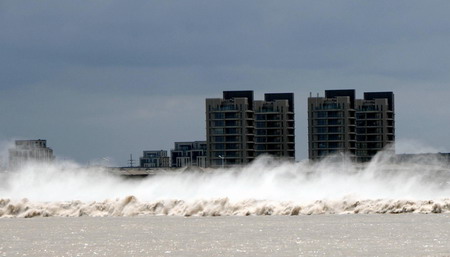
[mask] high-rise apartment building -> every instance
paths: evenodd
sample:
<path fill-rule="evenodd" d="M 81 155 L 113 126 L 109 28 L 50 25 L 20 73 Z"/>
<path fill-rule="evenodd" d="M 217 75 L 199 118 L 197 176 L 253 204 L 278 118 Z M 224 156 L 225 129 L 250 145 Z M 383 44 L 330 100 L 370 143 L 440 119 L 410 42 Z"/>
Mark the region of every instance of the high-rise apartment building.
<path fill-rule="evenodd" d="M 37 162 L 48 162 L 54 160 L 53 150 L 47 146 L 47 140 L 37 139 L 39 140 L 15 140 L 15 147 L 9 150 L 9 167 L 16 168 L 30 161 Z"/>
<path fill-rule="evenodd" d="M 282 93 L 278 94 L 265 94 L 265 98 L 264 101 L 254 101 L 254 107 L 255 129 L 254 144 L 255 156 L 258 156 L 262 154 L 269 154 L 273 156 L 288 158 L 294 160 L 295 158 L 295 133 L 294 110 L 294 95 L 291 93 Z"/>
<path fill-rule="evenodd" d="M 355 90 L 327 90 L 324 97 L 308 97 L 308 124 L 309 146 L 309 158 L 313 160 L 319 159 L 331 154 L 339 152 L 345 153 L 356 154 L 356 134 L 355 111 L 354 107 L 355 103 Z"/>
<path fill-rule="evenodd" d="M 292 93 L 272 94 L 265 94 L 265 101 L 254 101 L 254 96 L 253 91 L 223 91 L 223 98 L 216 98 L 206 99 L 206 119 L 207 141 L 207 159 L 209 166 L 214 167 L 248 164 L 259 155 L 264 154 L 268 154 L 282 158 L 295 159 L 294 104 L 294 97 Z"/>
<path fill-rule="evenodd" d="M 379 150 L 394 151 L 395 129 L 394 94 L 391 92 L 371 92 L 369 93 L 364 93 L 364 99 L 356 100 L 355 106 L 356 112 L 357 151 L 356 155 L 359 161 L 370 161 Z M 383 149 L 390 144 L 391 149 Z"/>
<path fill-rule="evenodd" d="M 318 160 L 328 155 L 337 153 L 348 154 L 350 158 L 359 161 L 369 161 L 377 152 L 394 143 L 395 139 L 394 106 L 394 94 L 391 92 L 384 92 L 364 93 L 364 99 L 355 99 L 355 90 L 325 90 L 325 97 L 308 97 L 308 120 L 309 158 L 312 160 Z"/>
<path fill-rule="evenodd" d="M 254 124 L 253 101 L 253 91 L 228 91 L 223 93 L 223 98 L 211 99 L 206 99 L 206 119 L 207 141 L 207 157 L 209 166 L 214 167 L 219 167 L 225 165 L 240 165 L 249 163 L 255 158 L 254 149 Z"/>

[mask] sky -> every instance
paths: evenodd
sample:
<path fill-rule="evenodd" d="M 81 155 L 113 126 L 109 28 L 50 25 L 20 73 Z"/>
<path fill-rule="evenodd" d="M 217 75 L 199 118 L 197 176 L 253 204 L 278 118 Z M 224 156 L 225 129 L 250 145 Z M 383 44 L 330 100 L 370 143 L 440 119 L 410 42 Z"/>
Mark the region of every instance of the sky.
<path fill-rule="evenodd" d="M 0 141 L 3 163 L 7 157 L 6 147 L 17 139 L 45 139 L 58 158 L 85 163 L 107 161 L 113 165 L 124 166 L 132 153 L 135 160 L 146 150 L 171 150 L 175 141 L 205 140 L 205 98 L 220 98 L 223 90 L 255 90 L 255 99 L 263 99 L 264 93 L 291 92 L 295 93 L 296 121 L 296 160 L 307 159 L 307 98 L 311 93 L 323 95 L 326 89 L 355 89 L 358 97 L 362 98 L 363 92 L 393 91 L 395 95 L 397 152 L 450 151 L 449 131 L 450 125 L 450 1 L 423 1 L 409 0 L 387 1 L 264 1 L 214 1 L 150 1 L 146 0 L 124 1 L 36 1 L 0 0 Z"/>

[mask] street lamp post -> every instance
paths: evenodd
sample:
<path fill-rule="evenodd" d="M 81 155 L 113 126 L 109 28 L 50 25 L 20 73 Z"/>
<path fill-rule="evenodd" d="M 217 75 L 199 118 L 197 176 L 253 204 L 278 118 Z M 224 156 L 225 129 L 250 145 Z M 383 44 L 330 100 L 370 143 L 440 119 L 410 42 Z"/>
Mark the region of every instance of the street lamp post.
<path fill-rule="evenodd" d="M 217 156 L 220 158 L 221 158 L 222 162 L 222 170 L 224 167 L 224 159 L 225 157 L 221 155 Z"/>

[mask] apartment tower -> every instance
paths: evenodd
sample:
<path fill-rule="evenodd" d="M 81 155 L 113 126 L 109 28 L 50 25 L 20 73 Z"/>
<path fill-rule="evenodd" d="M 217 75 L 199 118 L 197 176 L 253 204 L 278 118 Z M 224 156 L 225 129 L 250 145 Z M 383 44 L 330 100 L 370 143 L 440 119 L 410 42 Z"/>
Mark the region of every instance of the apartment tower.
<path fill-rule="evenodd" d="M 292 93 L 270 94 L 265 94 L 265 100 L 255 101 L 253 91 L 223 91 L 223 98 L 216 98 L 206 99 L 206 119 L 207 141 L 207 161 L 210 167 L 216 167 L 248 164 L 261 154 L 269 154 L 277 157 L 291 159 L 295 159 L 294 106 L 294 97 Z"/>
<path fill-rule="evenodd" d="M 325 90 L 325 97 L 314 97 L 310 96 L 308 99 L 308 130 L 309 158 L 312 160 L 317 160 L 331 154 L 338 154 L 346 155 L 351 159 L 356 160 L 361 162 L 370 161 L 377 152 L 394 143 L 395 139 L 394 106 L 394 94 L 391 92 L 374 92 L 364 94 L 364 99 L 355 99 L 355 90 Z"/>
<path fill-rule="evenodd" d="M 294 95 L 291 93 L 280 93 L 278 94 L 265 94 L 265 98 L 264 101 L 254 101 L 255 132 L 254 141 L 255 156 L 258 156 L 262 154 L 269 154 L 273 156 L 288 158 L 294 160 L 295 158 L 295 133 L 294 110 Z"/>
<path fill-rule="evenodd" d="M 355 90 L 327 90 L 324 97 L 308 97 L 308 124 L 309 146 L 309 158 L 313 160 L 320 159 L 328 155 L 336 153 L 350 154 L 353 157 L 356 153 L 356 133 L 355 110 Z"/>
<path fill-rule="evenodd" d="M 395 128 L 394 95 L 392 92 L 371 92 L 369 93 L 364 93 L 364 99 L 356 100 L 355 106 L 356 112 L 357 151 L 356 155 L 359 161 L 365 162 L 371 160 L 379 150 L 395 151 L 394 147 L 395 137 Z M 385 147 L 390 146 L 390 148 Z"/>

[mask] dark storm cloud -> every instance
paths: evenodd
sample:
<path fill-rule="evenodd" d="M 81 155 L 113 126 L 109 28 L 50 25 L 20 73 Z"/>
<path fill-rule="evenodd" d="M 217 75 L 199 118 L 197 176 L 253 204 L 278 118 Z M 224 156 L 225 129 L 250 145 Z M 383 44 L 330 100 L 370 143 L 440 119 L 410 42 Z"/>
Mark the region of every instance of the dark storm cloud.
<path fill-rule="evenodd" d="M 331 88 L 356 88 L 361 95 L 363 91 L 391 90 L 396 93 L 399 119 L 397 130 L 400 136 L 415 137 L 414 132 L 407 127 L 423 128 L 411 109 L 405 105 L 414 104 L 408 99 L 420 99 L 421 95 L 425 95 L 423 106 L 436 102 L 444 102 L 450 95 L 448 88 L 450 64 L 448 17 L 450 2 L 446 1 L 147 1 L 83 1 L 0 1 L 0 106 L 3 110 L 0 119 L 9 121 L 0 131 L 0 138 L 25 137 L 47 137 L 64 150 L 59 151 L 83 160 L 109 150 L 115 158 L 129 151 L 139 151 L 146 147 L 166 148 L 175 140 L 203 139 L 204 135 L 204 97 L 220 97 L 222 90 L 253 89 L 259 98 L 264 92 L 287 91 L 296 93 L 298 149 L 301 158 L 305 157 L 306 132 L 304 102 L 309 93 Z M 84 138 L 98 138 L 106 149 L 91 145 L 92 151 L 83 151 L 81 146 L 72 146 Z M 424 140 L 433 143 L 440 140 L 423 132 Z M 185 133 L 181 124 L 191 124 L 190 133 Z M 434 125 L 444 127 L 450 124 L 441 119 Z M 423 113 L 424 117 L 433 117 L 428 110 Z M 37 124 L 30 129 L 29 122 Z M 444 130 L 437 128 L 436 135 Z"/>
<path fill-rule="evenodd" d="M 313 2 L 295 1 L 281 3 L 266 1 L 204 1 L 186 2 L 164 1 L 135 1 L 131 3 L 119 1 L 79 3 L 66 1 L 10 2 L 3 4 L 2 19 L 2 49 L 12 58 L 23 62 L 44 61 L 44 65 L 116 66 L 175 67 L 198 66 L 206 67 L 217 66 L 256 66 L 282 68 L 317 69 L 356 69 L 389 74 L 387 70 L 393 70 L 393 75 L 411 75 L 403 71 L 409 68 L 416 69 L 423 68 L 422 74 L 433 70 L 427 65 L 419 64 L 433 61 L 441 64 L 449 54 L 443 55 L 434 48 L 442 49 L 442 43 L 450 38 L 446 29 L 448 3 L 443 1 L 433 4 L 409 1 L 380 1 L 368 3 L 357 1 L 317 1 Z M 402 57 L 396 59 L 391 56 Z"/>

